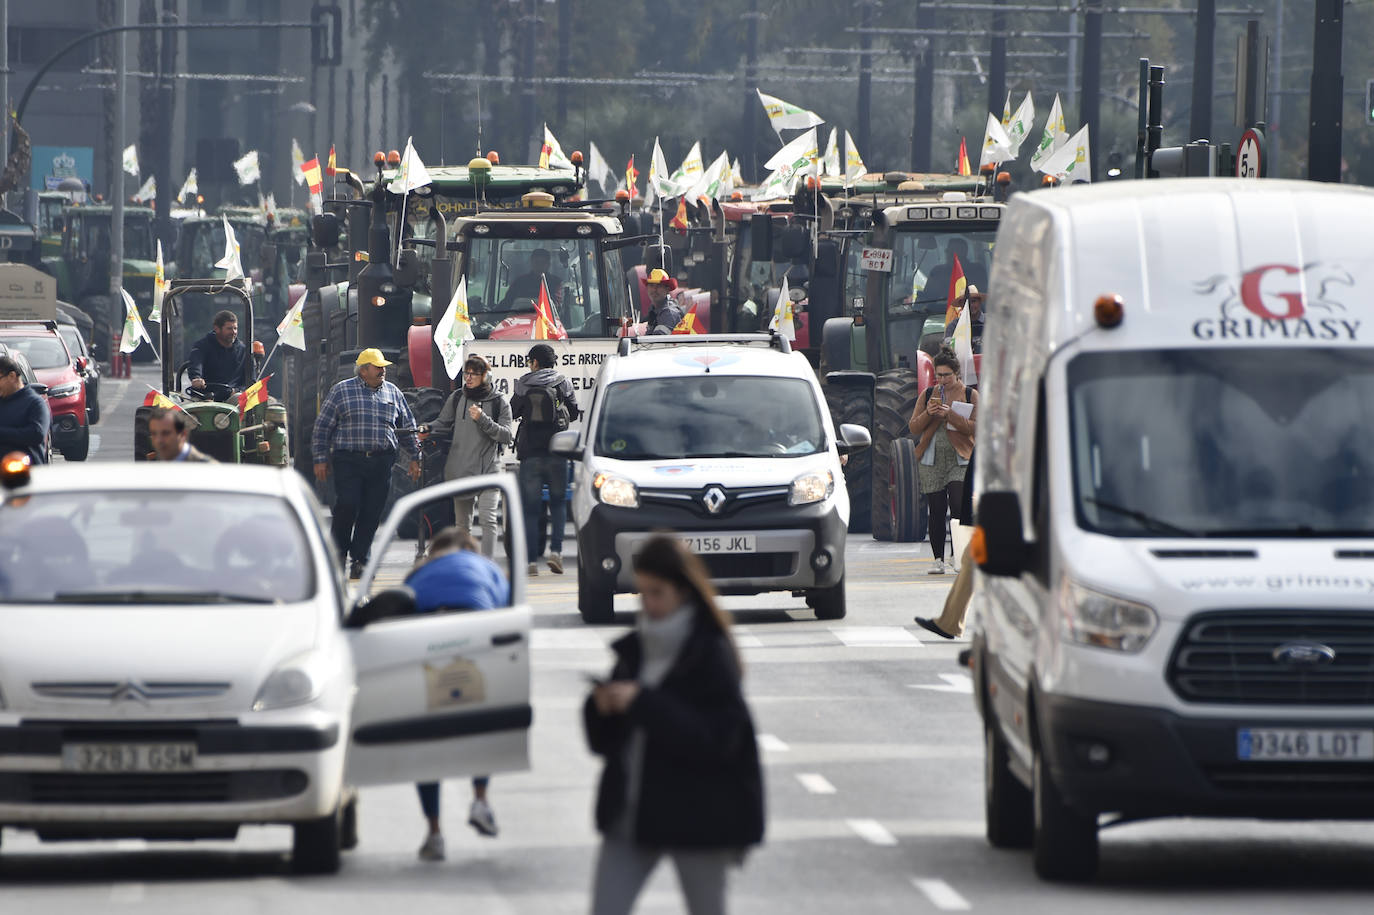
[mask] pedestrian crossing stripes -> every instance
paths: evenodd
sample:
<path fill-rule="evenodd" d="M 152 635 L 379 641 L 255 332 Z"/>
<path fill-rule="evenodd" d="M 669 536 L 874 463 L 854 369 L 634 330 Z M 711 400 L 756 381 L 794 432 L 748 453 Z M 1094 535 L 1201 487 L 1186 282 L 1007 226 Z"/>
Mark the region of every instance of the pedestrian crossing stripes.
<path fill-rule="evenodd" d="M 944 911 L 968 911 L 971 907 L 970 903 L 947 883 L 943 880 L 935 879 L 912 878 L 913 885 L 938 909 Z"/>
<path fill-rule="evenodd" d="M 833 626 L 825 628 L 776 627 L 762 632 L 735 631 L 733 635 L 739 648 L 746 651 L 768 649 L 841 647 L 867 649 L 919 649 L 925 644 L 911 631 L 901 626 Z M 530 636 L 533 651 L 573 651 L 600 652 L 609 648 L 610 644 L 625 634 L 623 629 L 599 629 L 572 626 L 552 628 L 534 628 Z M 954 691 L 958 688 L 934 687 Z"/>
<path fill-rule="evenodd" d="M 913 633 L 903 627 L 875 627 L 851 626 L 849 627 L 830 627 L 830 632 L 848 647 L 921 647 L 922 643 Z"/>
<path fill-rule="evenodd" d="M 871 844 L 886 847 L 896 846 L 898 842 L 897 838 L 878 821 L 871 819 L 849 819 L 845 821 L 853 832 Z"/>

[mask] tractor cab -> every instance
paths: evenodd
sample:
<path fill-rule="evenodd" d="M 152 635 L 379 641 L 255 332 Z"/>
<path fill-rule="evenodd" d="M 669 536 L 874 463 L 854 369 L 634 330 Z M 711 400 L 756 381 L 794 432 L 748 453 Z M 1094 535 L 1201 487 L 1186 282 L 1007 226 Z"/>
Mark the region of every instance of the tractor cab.
<path fill-rule="evenodd" d="M 261 343 L 253 337 L 254 319 L 253 299 L 243 279 L 228 281 L 219 278 L 171 280 L 163 301 L 160 326 L 163 373 L 161 391 L 151 392 L 135 413 L 135 460 L 146 460 L 152 450 L 147 431 L 148 416 L 159 407 L 179 409 L 191 418 L 191 444 L 221 463 L 250 463 L 285 467 L 289 462 L 286 406 L 267 395 L 266 384 L 258 379 L 264 367 Z M 188 379 L 189 346 L 184 342 L 200 335 L 184 325 L 188 312 L 184 305 L 205 299 L 232 301 L 248 351 L 241 376 L 231 384 L 209 383 L 197 390 Z"/>

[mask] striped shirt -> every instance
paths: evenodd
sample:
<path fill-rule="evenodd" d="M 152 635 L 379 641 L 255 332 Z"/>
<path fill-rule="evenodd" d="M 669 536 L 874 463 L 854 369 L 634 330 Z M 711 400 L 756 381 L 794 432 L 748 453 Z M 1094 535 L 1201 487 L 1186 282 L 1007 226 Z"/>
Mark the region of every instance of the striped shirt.
<path fill-rule="evenodd" d="M 340 382 L 333 387 L 321 407 L 313 430 L 312 449 L 315 463 L 325 463 L 330 453 L 336 451 L 352 451 L 361 452 L 398 450 L 398 436 L 405 442 L 407 451 L 412 459 L 419 460 L 419 447 L 413 432 L 398 432 L 397 429 L 415 429 L 416 422 L 401 390 L 386 380 L 376 389 L 371 388 L 358 376 Z"/>

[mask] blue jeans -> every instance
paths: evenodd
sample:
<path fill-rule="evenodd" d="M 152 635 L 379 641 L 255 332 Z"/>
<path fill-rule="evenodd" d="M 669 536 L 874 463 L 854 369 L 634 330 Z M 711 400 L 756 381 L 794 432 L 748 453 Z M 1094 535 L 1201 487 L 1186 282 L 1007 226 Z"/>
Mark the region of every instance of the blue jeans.
<path fill-rule="evenodd" d="M 438 819 L 440 815 L 440 782 L 418 783 L 417 788 L 423 813 L 428 819 Z M 485 789 L 489 783 L 489 776 L 480 776 L 472 779 L 474 789 Z"/>
<path fill-rule="evenodd" d="M 520 460 L 518 476 L 524 520 L 528 563 L 536 562 L 540 555 L 539 545 L 543 526 L 543 487 L 548 486 L 550 519 L 549 548 L 551 553 L 561 555 L 566 521 L 566 496 L 568 465 L 568 459 L 549 455 L 532 455 Z"/>
<path fill-rule="evenodd" d="M 336 497 L 331 528 L 331 533 L 338 551 L 345 562 L 350 555 L 355 561 L 366 562 L 390 492 L 392 469 L 396 459 L 395 451 L 365 455 L 361 452 L 335 451 L 332 456 Z"/>

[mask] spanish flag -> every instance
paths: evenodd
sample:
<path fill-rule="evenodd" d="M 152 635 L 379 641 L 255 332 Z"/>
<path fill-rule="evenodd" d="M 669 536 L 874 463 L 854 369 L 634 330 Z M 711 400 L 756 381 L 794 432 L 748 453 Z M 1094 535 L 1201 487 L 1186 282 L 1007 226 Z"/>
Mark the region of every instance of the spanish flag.
<path fill-rule="evenodd" d="M 947 303 L 945 322 L 947 327 L 951 326 L 958 317 L 967 289 L 967 281 L 961 263 L 956 255 L 952 255 L 953 259 Z"/>
<path fill-rule="evenodd" d="M 155 389 L 151 389 L 143 401 L 143 406 L 166 409 L 183 410 L 180 406 Z"/>
<path fill-rule="evenodd" d="M 967 151 L 966 139 L 961 136 L 957 166 L 957 174 L 961 176 L 972 176 L 972 171 Z"/>
<path fill-rule="evenodd" d="M 238 399 L 241 417 L 251 409 L 268 401 L 267 382 L 273 376 L 269 375 L 259 380 L 239 395 Z"/>
<path fill-rule="evenodd" d="M 676 335 L 696 335 L 702 333 L 700 321 L 697 311 L 697 307 L 694 303 L 686 313 L 680 322 L 677 324 L 672 333 Z"/>
<path fill-rule="evenodd" d="M 328 176 L 335 176 L 337 169 L 337 164 L 335 146 L 331 145 L 329 152 L 324 174 Z"/>
<path fill-rule="evenodd" d="M 323 181 L 318 156 L 316 156 L 304 163 L 299 167 L 306 177 L 307 184 L 311 193 L 321 193 L 323 185 Z"/>
<path fill-rule="evenodd" d="M 541 276 L 541 284 L 538 298 L 535 304 L 535 314 L 534 339 L 545 340 L 556 339 L 560 340 L 567 339 L 567 333 L 556 315 L 546 283 Z"/>
<path fill-rule="evenodd" d="M 680 231 L 685 232 L 688 227 L 688 220 L 686 204 L 686 197 L 684 196 L 679 202 L 676 214 L 670 222 L 671 226 Z"/>
<path fill-rule="evenodd" d="M 634 164 L 634 155 L 629 158 L 625 172 L 626 188 L 632 200 L 637 194 L 636 184 L 639 173 Z"/>

